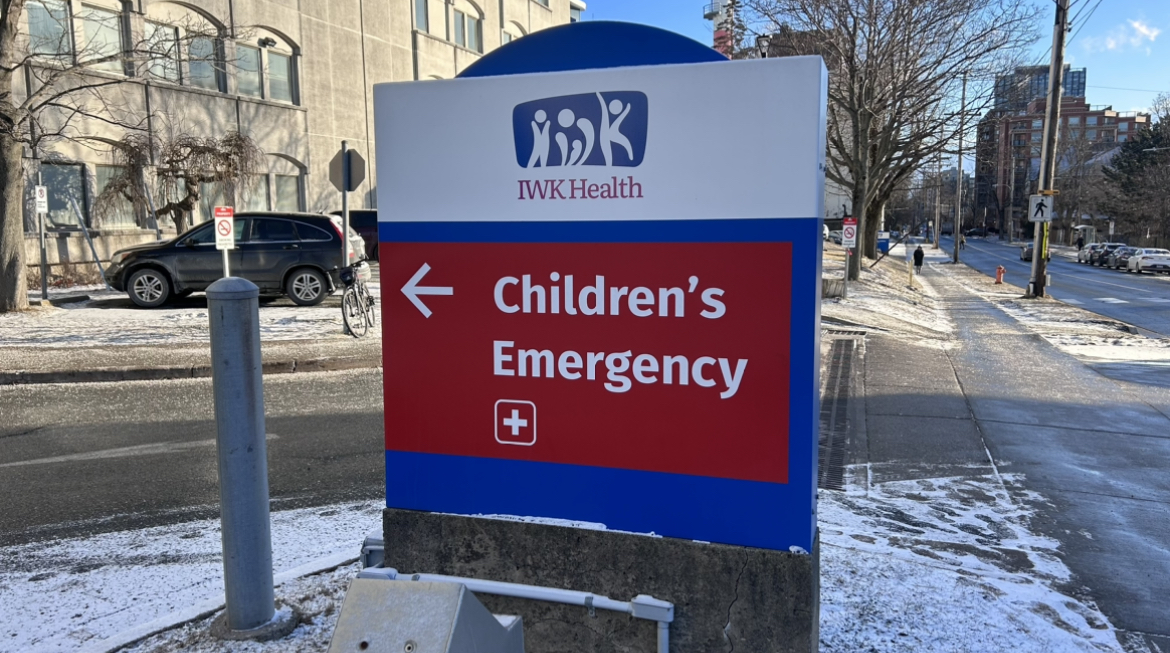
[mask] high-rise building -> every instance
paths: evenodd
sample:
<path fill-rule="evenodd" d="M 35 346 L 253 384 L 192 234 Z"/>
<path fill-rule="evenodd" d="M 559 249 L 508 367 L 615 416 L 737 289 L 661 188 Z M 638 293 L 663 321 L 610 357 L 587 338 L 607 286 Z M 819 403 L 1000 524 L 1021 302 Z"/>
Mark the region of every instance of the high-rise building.
<path fill-rule="evenodd" d="M 1020 111 L 1034 100 L 1047 98 L 1050 66 L 1020 66 L 1010 73 L 996 76 L 994 95 L 994 109 L 999 110 Z M 1073 69 L 1067 63 L 1064 67 L 1062 97 L 1085 98 L 1087 73 L 1085 68 Z"/>

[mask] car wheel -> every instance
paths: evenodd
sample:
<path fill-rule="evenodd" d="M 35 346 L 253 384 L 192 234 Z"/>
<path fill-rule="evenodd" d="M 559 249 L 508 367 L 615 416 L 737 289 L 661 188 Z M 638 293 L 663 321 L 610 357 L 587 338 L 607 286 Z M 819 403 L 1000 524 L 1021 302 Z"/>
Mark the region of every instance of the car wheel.
<path fill-rule="evenodd" d="M 127 288 L 130 298 L 136 305 L 146 308 L 152 308 L 160 306 L 167 302 L 171 295 L 171 284 L 166 274 L 152 268 L 143 268 L 132 273 L 127 283 Z"/>
<path fill-rule="evenodd" d="M 323 274 L 313 268 L 301 268 L 294 271 L 287 279 L 285 286 L 286 293 L 293 302 L 301 306 L 314 306 L 323 302 L 328 290 L 327 282 Z"/>
<path fill-rule="evenodd" d="M 1136 267 L 1136 273 L 1140 275 L 1143 274 L 1142 266 L 1139 262 Z"/>

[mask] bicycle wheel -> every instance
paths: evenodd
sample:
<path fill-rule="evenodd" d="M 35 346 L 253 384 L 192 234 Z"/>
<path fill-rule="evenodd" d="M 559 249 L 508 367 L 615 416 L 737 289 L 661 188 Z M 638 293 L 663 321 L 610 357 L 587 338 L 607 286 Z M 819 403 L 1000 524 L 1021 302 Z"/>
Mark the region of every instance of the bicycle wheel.
<path fill-rule="evenodd" d="M 366 308 L 366 320 L 371 328 L 375 326 L 377 322 L 376 301 L 369 292 L 367 285 L 363 283 L 361 286 L 360 296 L 364 301 Z"/>
<path fill-rule="evenodd" d="M 345 325 L 350 334 L 357 338 L 363 337 L 367 332 L 369 327 L 366 315 L 366 307 L 355 288 L 351 286 L 344 291 L 342 303 L 343 319 Z"/>

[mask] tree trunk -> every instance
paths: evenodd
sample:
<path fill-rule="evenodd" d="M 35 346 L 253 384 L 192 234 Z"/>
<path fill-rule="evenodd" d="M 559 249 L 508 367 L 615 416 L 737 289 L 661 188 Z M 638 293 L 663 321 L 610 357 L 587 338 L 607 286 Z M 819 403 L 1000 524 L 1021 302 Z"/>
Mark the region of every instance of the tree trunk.
<path fill-rule="evenodd" d="M 28 308 L 25 257 L 23 206 L 24 189 L 22 161 L 22 144 L 7 135 L 0 135 L 0 313 L 23 310 Z"/>
<path fill-rule="evenodd" d="M 870 203 L 866 208 L 864 239 L 864 257 L 872 259 L 877 259 L 877 234 L 881 226 L 882 218 L 882 212 L 885 205 L 885 201 L 876 201 Z"/>
<path fill-rule="evenodd" d="M 859 280 L 861 265 L 861 252 L 865 242 L 863 235 L 866 229 L 866 222 L 864 212 L 866 192 L 864 186 L 855 179 L 852 196 L 852 204 L 850 215 L 858 219 L 857 240 L 857 246 L 854 250 L 855 254 L 848 260 L 848 272 L 849 280 L 854 281 Z"/>

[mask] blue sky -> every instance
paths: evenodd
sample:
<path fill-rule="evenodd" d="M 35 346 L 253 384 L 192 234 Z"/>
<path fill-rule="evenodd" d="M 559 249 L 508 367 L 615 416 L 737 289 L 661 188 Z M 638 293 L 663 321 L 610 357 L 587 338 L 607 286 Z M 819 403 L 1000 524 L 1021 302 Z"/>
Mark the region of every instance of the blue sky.
<path fill-rule="evenodd" d="M 1170 92 L 1170 0 L 1072 0 L 1070 16 L 1079 19 L 1073 26 L 1065 61 L 1078 68 L 1087 68 L 1088 102 L 1094 105 L 1111 105 L 1118 111 L 1145 110 L 1158 92 Z M 588 0 L 584 18 L 590 20 L 618 20 L 648 24 L 678 32 L 707 44 L 711 43 L 711 24 L 702 18 L 703 0 Z M 1040 27 L 1041 39 L 1034 48 L 1033 57 L 1038 63 L 1048 63 L 1046 52 L 1050 44 L 1054 11 L 1052 0 L 1035 0 L 1044 10 Z"/>

